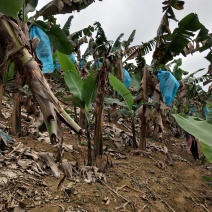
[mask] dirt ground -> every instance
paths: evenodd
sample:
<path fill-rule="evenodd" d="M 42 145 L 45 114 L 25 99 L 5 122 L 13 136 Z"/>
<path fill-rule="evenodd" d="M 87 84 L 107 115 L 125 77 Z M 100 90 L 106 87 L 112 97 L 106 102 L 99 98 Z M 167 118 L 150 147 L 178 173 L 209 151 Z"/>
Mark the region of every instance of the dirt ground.
<path fill-rule="evenodd" d="M 28 190 L 34 191 L 34 196 L 30 195 L 27 197 L 22 194 L 22 199 L 16 195 L 16 200 L 19 199 L 26 207 L 26 211 L 34 212 L 85 211 L 107 212 L 112 211 L 184 211 L 212 211 L 212 186 L 211 182 L 203 180 L 203 176 L 212 177 L 212 165 L 208 163 L 202 164 L 200 160 L 195 161 L 190 153 L 187 152 L 185 139 L 173 138 L 169 138 L 165 145 L 166 145 L 172 159 L 172 165 L 167 165 L 167 155 L 163 153 L 164 143 L 161 141 L 148 140 L 147 146 L 148 154 L 136 152 L 133 152 L 133 148 L 129 146 L 125 147 L 121 152 L 117 149 L 113 142 L 109 140 L 105 140 L 105 154 L 110 162 L 110 166 L 105 171 L 104 178 L 91 183 L 81 179 L 68 180 L 66 179 L 62 183 L 63 173 L 59 179 L 52 176 L 35 177 L 37 181 L 26 179 L 24 181 Z M 73 153 L 65 152 L 64 157 L 70 161 L 77 161 L 78 164 L 86 163 L 87 157 L 87 146 L 77 144 L 77 136 L 73 134 L 66 134 L 65 141 L 68 144 L 73 145 Z M 47 143 L 33 139 L 31 135 L 26 137 L 16 138 L 17 142 L 21 142 L 34 150 L 51 152 L 55 155 L 57 151 L 55 147 Z M 121 153 L 122 157 L 111 155 L 106 150 L 111 149 L 116 150 Z M 0 205 L 5 203 L 5 199 L 1 199 Z M 7 188 L 15 190 L 16 185 Z M 46 193 L 49 195 L 41 195 L 41 193 Z M 5 189 L 0 192 L 6 192 Z M 60 187 L 58 188 L 59 183 L 61 183 Z M 11 209 L 6 211 L 14 211 Z"/>

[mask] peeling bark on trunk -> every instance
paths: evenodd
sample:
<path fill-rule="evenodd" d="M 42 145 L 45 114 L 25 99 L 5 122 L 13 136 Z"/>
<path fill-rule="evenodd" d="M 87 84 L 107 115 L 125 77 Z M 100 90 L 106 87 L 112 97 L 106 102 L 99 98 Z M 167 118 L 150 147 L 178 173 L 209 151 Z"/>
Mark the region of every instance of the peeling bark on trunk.
<path fill-rule="evenodd" d="M 106 68 L 103 66 L 98 72 L 97 82 L 98 86 L 96 102 L 95 113 L 95 121 L 94 140 L 94 148 L 95 160 L 98 156 L 102 156 L 103 154 L 103 116 L 104 102 L 104 98 L 106 93 L 108 89 L 108 76 Z"/>
<path fill-rule="evenodd" d="M 141 115 L 140 113 L 141 127 L 141 131 L 140 138 L 139 149 L 146 151 L 146 144 L 147 128 L 147 124 L 148 124 L 150 119 L 149 114 L 150 116 L 149 112 L 150 110 L 147 105 L 144 104 L 149 102 L 149 95 L 153 93 L 154 89 L 153 91 L 152 85 L 152 81 L 148 65 L 143 68 L 143 76 L 142 80 L 141 89 L 139 89 L 143 91 L 142 97 L 143 95 L 144 106 L 143 104 Z"/>

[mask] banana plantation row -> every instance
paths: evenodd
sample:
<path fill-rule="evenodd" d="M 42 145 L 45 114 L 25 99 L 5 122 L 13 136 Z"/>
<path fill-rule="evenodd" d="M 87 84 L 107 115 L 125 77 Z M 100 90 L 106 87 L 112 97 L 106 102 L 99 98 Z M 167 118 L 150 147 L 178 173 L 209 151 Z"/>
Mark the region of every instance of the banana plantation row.
<path fill-rule="evenodd" d="M 75 33 L 70 33 L 70 27 L 73 16 L 70 16 L 62 29 L 56 22 L 54 15 L 69 13 L 75 10 L 79 11 L 94 2 L 93 0 L 69 1 L 52 1 L 35 13 L 33 17 L 28 17 L 28 13 L 34 11 L 39 0 L 21 1 L 14 1 L 10 4 L 5 1 L 0 2 L 0 59 L 1 69 L 0 102 L 2 109 L 2 100 L 6 86 L 12 86 L 13 95 L 12 134 L 17 135 L 21 134 L 21 104 L 23 100 L 23 86 L 27 85 L 30 90 L 25 101 L 28 113 L 35 114 L 36 108 L 32 105 L 38 103 L 41 112 L 52 144 L 59 143 L 57 160 L 61 162 L 62 154 L 63 137 L 61 127 L 61 121 L 79 135 L 85 133 L 87 137 L 88 149 L 88 165 L 92 165 L 95 160 L 103 158 L 103 122 L 106 104 L 111 115 L 118 110 L 121 115 L 130 118 L 133 138 L 133 147 L 145 151 L 148 133 L 154 126 L 154 138 L 163 134 L 165 126 L 177 126 L 183 134 L 182 128 L 189 134 L 199 139 L 206 157 L 211 163 L 212 159 L 212 145 L 210 137 L 212 126 L 210 107 L 211 107 L 211 89 L 206 93 L 199 84 L 200 81 L 205 85 L 211 83 L 211 64 L 208 68 L 208 72 L 199 78 L 195 78 L 194 74 L 200 71 L 189 73 L 181 69 L 182 59 L 174 59 L 180 55 L 185 56 L 209 50 L 206 59 L 212 63 L 212 54 L 211 50 L 212 38 L 208 30 L 199 20 L 197 14 L 191 13 L 178 22 L 178 26 L 172 31 L 169 26 L 169 21 L 177 21 L 174 10 L 183 10 L 184 1 L 170 0 L 163 2 L 163 14 L 161 22 L 157 30 L 157 36 L 140 45 L 131 45 L 133 41 L 136 31 L 134 30 L 127 40 L 122 40 L 123 34 L 122 32 L 114 42 L 108 40 L 100 23 L 97 22 Z M 66 86 L 72 98 L 65 99 L 62 94 L 54 95 L 47 82 L 51 77 L 55 77 Z M 66 103 L 71 101 L 71 106 L 75 112 L 75 119 L 66 111 L 57 97 Z M 94 113 L 94 154 L 92 148 L 90 132 L 92 109 Z M 140 138 L 138 143 L 136 138 L 135 121 L 140 119 Z M 145 55 L 153 51 L 151 64 L 146 64 Z M 82 54 L 81 49 L 87 44 L 87 48 Z M 37 19 L 43 16 L 43 21 Z M 37 101 L 32 101 L 34 96 Z"/>

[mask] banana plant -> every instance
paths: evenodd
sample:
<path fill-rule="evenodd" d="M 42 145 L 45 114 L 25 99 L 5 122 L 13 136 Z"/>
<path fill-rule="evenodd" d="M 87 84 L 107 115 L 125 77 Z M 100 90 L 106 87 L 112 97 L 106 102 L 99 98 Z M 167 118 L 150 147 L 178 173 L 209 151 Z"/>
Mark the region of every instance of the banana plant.
<path fill-rule="evenodd" d="M 92 108 L 92 103 L 94 102 L 94 98 L 96 93 L 96 72 L 91 73 L 88 78 L 84 81 L 81 78 L 75 66 L 68 56 L 58 51 L 57 50 L 57 55 L 61 68 L 64 72 L 64 78 L 65 82 L 68 87 L 70 92 L 70 93 L 74 96 L 70 99 L 75 106 L 80 108 L 84 110 L 85 114 L 86 122 L 86 131 L 88 146 L 88 165 L 92 165 L 93 163 L 91 144 L 90 131 L 90 122 L 89 113 Z"/>
<path fill-rule="evenodd" d="M 33 0 L 9 1 L 2 0 L 0 3 L 0 33 L 0 62 L 2 66 L 1 78 L 2 80 L 7 73 L 9 63 L 14 62 L 15 68 L 14 67 L 15 72 L 14 76 L 17 78 L 16 83 L 21 86 L 28 84 L 30 89 L 40 106 L 49 134 L 52 143 L 56 142 L 58 135 L 58 128 L 57 119 L 60 119 L 67 125 L 77 133 L 80 134 L 82 130 L 71 118 L 66 112 L 52 92 L 45 78 L 41 72 L 40 68 L 37 62 L 34 58 L 35 52 L 38 42 L 38 40 L 29 40 L 29 27 L 33 25 L 37 25 L 49 36 L 52 46 L 56 49 L 66 54 L 72 53 L 73 47 L 72 43 L 68 40 L 66 35 L 59 25 L 54 24 L 54 20 L 50 25 L 43 21 L 36 21 L 39 17 L 43 16 L 45 17 L 57 14 L 63 14 L 67 12 L 71 12 L 83 9 L 93 3 L 93 0 L 87 1 L 69 1 L 68 3 L 64 1 L 52 1 L 46 5 L 39 11 L 37 11 L 33 17 L 28 17 L 27 13 L 35 10 L 39 0 Z M 14 108 L 12 116 L 12 129 L 14 134 L 19 134 L 21 129 L 20 124 L 20 96 L 18 93 L 14 95 Z M 1 79 L 0 90 L 0 100 L 2 99 L 3 91 L 3 83 Z"/>

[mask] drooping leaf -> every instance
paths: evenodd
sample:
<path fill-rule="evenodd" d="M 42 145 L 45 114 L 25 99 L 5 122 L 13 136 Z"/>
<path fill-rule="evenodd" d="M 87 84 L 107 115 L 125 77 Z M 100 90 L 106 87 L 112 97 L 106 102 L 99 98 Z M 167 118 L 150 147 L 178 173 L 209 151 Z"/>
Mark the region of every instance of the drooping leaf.
<path fill-rule="evenodd" d="M 212 125 L 201 119 L 185 115 L 176 114 L 172 114 L 172 115 L 180 126 L 186 131 L 194 136 L 198 139 L 200 140 L 203 150 L 204 153 L 207 159 L 211 162 L 212 162 L 212 141 L 211 139 Z"/>
<path fill-rule="evenodd" d="M 198 39 L 200 40 L 204 38 L 205 38 L 205 28 L 199 21 L 197 14 L 191 13 L 185 17 L 178 23 L 178 27 L 175 29 L 171 35 L 164 35 L 162 40 L 161 38 L 160 43 L 160 45 L 158 45 L 153 55 L 153 59 L 157 60 L 155 64 L 156 67 L 160 65 L 161 64 L 165 64 L 173 59 L 173 57 L 180 54 L 194 36 L 195 34 L 198 30 L 203 31 L 199 35 Z M 199 37 L 202 36 L 204 37 Z"/>
<path fill-rule="evenodd" d="M 171 36 L 171 41 L 168 46 L 169 51 L 171 51 L 175 53 L 176 55 L 180 54 L 183 48 L 188 44 L 190 40 L 188 39 L 193 36 L 194 36 L 194 32 L 195 32 L 200 29 L 202 25 L 199 21 L 197 14 L 191 13 L 182 19 L 178 24 L 178 28 L 175 29 Z"/>
<path fill-rule="evenodd" d="M 60 14 L 72 13 L 74 11 L 78 11 L 78 12 L 83 9 L 87 7 L 94 2 L 96 1 L 92 0 L 70 0 L 68 1 L 51 1 L 43 7 L 37 12 L 37 15 L 42 16 L 50 16 Z M 60 4 L 58 5 L 57 3 L 59 2 Z M 35 17 L 36 19 L 36 14 Z"/>
<path fill-rule="evenodd" d="M 17 15 L 18 13 L 22 8 L 25 0 L 9 0 L 11 1 L 5 0 L 1 0 L 0 3 L 0 12 L 8 16 L 12 17 L 17 18 Z"/>
<path fill-rule="evenodd" d="M 134 102 L 133 97 L 129 90 L 126 87 L 121 81 L 111 74 L 109 74 L 109 79 L 110 83 L 113 87 L 113 89 L 119 93 L 125 101 L 128 106 L 130 112 L 132 111 L 132 107 Z"/>
<path fill-rule="evenodd" d="M 88 78 L 85 80 L 82 90 L 82 98 L 85 102 L 86 107 L 85 108 L 86 112 L 89 112 L 92 106 L 92 102 L 94 99 L 93 97 L 95 93 L 96 83 L 96 74 L 94 74 L 97 72 L 95 72 L 91 74 L 90 74 Z"/>

